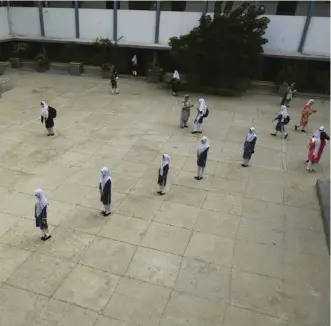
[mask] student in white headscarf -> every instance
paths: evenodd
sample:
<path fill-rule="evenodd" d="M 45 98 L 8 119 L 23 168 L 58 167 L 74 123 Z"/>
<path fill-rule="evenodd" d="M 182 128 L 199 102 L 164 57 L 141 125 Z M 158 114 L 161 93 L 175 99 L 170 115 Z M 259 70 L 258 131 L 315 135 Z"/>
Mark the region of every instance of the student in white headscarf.
<path fill-rule="evenodd" d="M 41 240 L 45 241 L 51 238 L 51 236 L 48 228 L 47 217 L 47 212 L 48 202 L 42 190 L 38 188 L 38 189 L 35 190 L 34 194 L 36 198 L 35 207 L 35 211 L 36 227 L 40 228 L 42 232 L 42 235 Z"/>
<path fill-rule="evenodd" d="M 208 140 L 206 136 L 203 136 L 200 141 L 197 151 L 197 176 L 193 178 L 197 179 L 195 180 L 199 180 L 203 179 L 203 175 L 207 160 L 208 151 L 210 146 Z"/>
<path fill-rule="evenodd" d="M 56 109 L 53 108 L 49 106 L 43 101 L 41 103 L 41 123 L 44 123 L 45 121 L 45 126 L 48 133 L 47 136 L 54 136 L 53 128 L 54 126 L 54 118 L 56 118 Z"/>
<path fill-rule="evenodd" d="M 321 133 L 325 131 L 325 130 L 324 126 L 321 126 L 314 132 L 313 137 L 313 138 L 320 139 L 320 137 Z"/>
<path fill-rule="evenodd" d="M 177 95 L 180 81 L 180 76 L 178 71 L 176 70 L 175 69 L 171 80 L 172 88 L 172 92 L 173 96 L 176 96 Z"/>
<path fill-rule="evenodd" d="M 277 117 L 272 121 L 278 120 L 276 125 L 274 133 L 271 133 L 272 136 L 276 136 L 277 132 L 281 132 L 284 134 L 284 138 L 285 140 L 288 136 L 288 134 L 285 130 L 285 126 L 290 120 L 290 118 L 287 111 L 287 107 L 284 105 L 282 105 Z"/>
<path fill-rule="evenodd" d="M 243 157 L 244 161 L 242 165 L 244 167 L 248 167 L 251 157 L 254 152 L 257 138 L 254 127 L 251 127 L 249 130 L 248 134 L 246 137 L 244 145 L 243 153 Z"/>
<path fill-rule="evenodd" d="M 203 125 L 203 119 L 205 115 L 207 110 L 207 106 L 204 99 L 200 98 L 198 101 L 197 115 L 194 121 L 194 129 L 192 132 L 192 134 L 198 133 L 202 133 Z"/>
<path fill-rule="evenodd" d="M 159 186 L 159 191 L 157 192 L 159 195 L 163 195 L 165 194 L 165 190 L 167 179 L 168 173 L 170 166 L 170 156 L 167 154 L 163 154 L 161 164 L 158 173 L 158 180 L 157 182 Z"/>
<path fill-rule="evenodd" d="M 133 76 L 137 76 L 137 63 L 138 65 L 137 57 L 138 56 L 134 55 L 131 60 L 132 72 Z"/>
<path fill-rule="evenodd" d="M 112 184 L 112 180 L 110 172 L 108 168 L 104 166 L 101 170 L 101 179 L 99 184 L 99 188 L 101 197 L 100 200 L 103 204 L 104 205 L 104 209 L 101 213 L 105 216 L 107 216 L 111 214 L 111 198 Z"/>

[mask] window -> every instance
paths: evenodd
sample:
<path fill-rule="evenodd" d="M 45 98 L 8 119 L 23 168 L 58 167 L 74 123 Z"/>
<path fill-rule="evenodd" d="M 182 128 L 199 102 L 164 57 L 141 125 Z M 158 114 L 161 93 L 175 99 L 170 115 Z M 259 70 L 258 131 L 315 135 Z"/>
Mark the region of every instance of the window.
<path fill-rule="evenodd" d="M 186 1 L 162 1 L 161 4 L 161 11 L 185 11 L 186 7 Z"/>
<path fill-rule="evenodd" d="M 279 1 L 278 4 L 276 12 L 276 15 L 287 15 L 291 16 L 296 14 L 295 13 L 297 5 L 297 1 Z"/>
<path fill-rule="evenodd" d="M 15 7 L 38 7 L 38 2 L 36 1 L 10 1 L 10 6 Z"/>
<path fill-rule="evenodd" d="M 128 6 L 130 11 L 131 10 L 147 10 L 145 11 L 152 10 L 156 10 L 156 1 L 129 1 Z"/>

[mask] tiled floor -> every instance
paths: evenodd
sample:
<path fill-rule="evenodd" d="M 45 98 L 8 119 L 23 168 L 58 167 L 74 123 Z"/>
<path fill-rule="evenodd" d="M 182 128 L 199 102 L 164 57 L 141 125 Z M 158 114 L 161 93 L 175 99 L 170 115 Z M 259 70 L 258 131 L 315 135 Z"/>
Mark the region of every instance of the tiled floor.
<path fill-rule="evenodd" d="M 0 100 L 0 326 L 11 326 L 252 326 L 329 326 L 329 259 L 314 186 L 317 179 L 329 173 L 329 153 L 327 149 L 316 174 L 306 174 L 304 167 L 310 134 L 322 123 L 329 131 L 329 102 L 316 101 L 317 114 L 312 115 L 308 135 L 292 131 L 305 100 L 295 98 L 289 111 L 292 117 L 287 141 L 269 136 L 273 126 L 272 120 L 278 110 L 278 97 L 249 94 L 241 98 L 205 97 L 211 113 L 205 123 L 205 135 L 209 137 L 211 146 L 205 177 L 201 182 L 194 180 L 196 153 L 199 137 L 179 128 L 180 98 L 171 97 L 170 92 L 144 82 L 131 79 L 120 79 L 121 95 L 111 96 L 108 82 L 102 79 L 30 73 L 13 74 L 16 86 Z M 34 199 L 33 192 L 38 186 L 44 189 L 50 202 L 49 219 L 53 238 L 45 243 L 40 240 L 40 230 L 35 228 L 33 211 Z M 106 218 L 101 215 L 98 189 L 99 171 L 106 164 L 113 174 L 113 214 Z M 251 168 L 243 169 L 240 165 L 244 138 L 252 124 L 257 128 L 258 140 Z M 172 159 L 166 197 L 156 195 L 156 179 L 162 153 L 168 153 Z M 39 119 L 41 99 L 58 109 L 54 137 L 47 137 Z M 193 102 L 201 95 L 192 95 Z"/>

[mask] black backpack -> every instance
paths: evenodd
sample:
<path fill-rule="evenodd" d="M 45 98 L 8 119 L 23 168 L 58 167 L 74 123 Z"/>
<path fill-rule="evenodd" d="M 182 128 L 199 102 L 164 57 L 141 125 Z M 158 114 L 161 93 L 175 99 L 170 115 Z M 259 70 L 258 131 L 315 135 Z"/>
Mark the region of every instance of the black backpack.
<path fill-rule="evenodd" d="M 209 114 L 209 110 L 207 107 L 206 110 L 203 116 L 205 118 L 207 118 Z"/>
<path fill-rule="evenodd" d="M 57 110 L 55 108 L 51 107 L 49 107 L 51 114 L 52 118 L 56 118 L 57 116 Z"/>
<path fill-rule="evenodd" d="M 288 114 L 287 117 L 284 118 L 284 125 L 287 125 L 290 121 L 290 117 Z"/>

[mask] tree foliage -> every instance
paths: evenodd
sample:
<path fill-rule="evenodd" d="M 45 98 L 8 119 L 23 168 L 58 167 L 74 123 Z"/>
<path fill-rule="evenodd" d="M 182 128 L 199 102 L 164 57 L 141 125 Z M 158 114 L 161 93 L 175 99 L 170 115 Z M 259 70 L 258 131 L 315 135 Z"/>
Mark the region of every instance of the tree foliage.
<path fill-rule="evenodd" d="M 200 19 L 200 23 L 198 27 L 192 29 L 189 34 L 171 38 L 169 44 L 172 48 L 171 52 L 176 63 L 176 68 L 184 72 L 192 74 L 198 77 L 200 85 L 231 86 L 234 80 L 238 78 L 252 77 L 259 65 L 262 51 L 263 53 L 262 45 L 268 42 L 263 36 L 270 20 L 266 17 L 261 17 L 256 5 L 251 2 L 246 2 L 236 7 L 233 1 L 228 1 L 223 3 L 220 13 L 215 15 L 213 19 L 209 16 L 203 15 Z"/>

